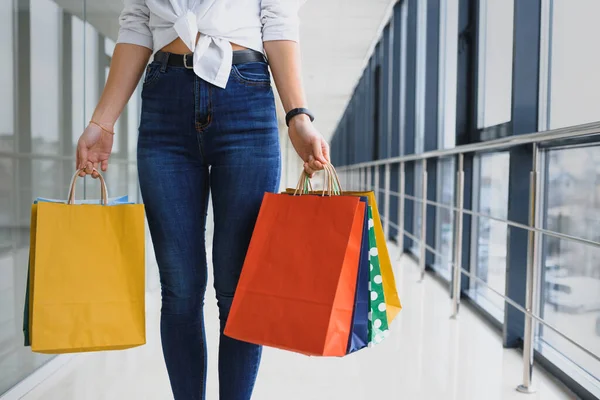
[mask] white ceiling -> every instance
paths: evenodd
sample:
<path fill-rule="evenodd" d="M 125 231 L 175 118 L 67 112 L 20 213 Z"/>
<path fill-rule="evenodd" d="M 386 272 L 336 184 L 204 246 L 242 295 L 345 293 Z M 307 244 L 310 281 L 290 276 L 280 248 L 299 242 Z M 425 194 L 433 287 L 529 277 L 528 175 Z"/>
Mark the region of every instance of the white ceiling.
<path fill-rule="evenodd" d="M 316 115 L 317 119 L 314 123 L 327 138 L 331 136 L 361 74 L 384 25 L 388 19 L 395 0 L 308 0 L 301 10 L 301 45 L 303 61 L 303 72 L 309 105 Z"/>
<path fill-rule="evenodd" d="M 331 136 L 359 78 L 374 44 L 378 38 L 382 27 L 389 17 L 394 0 L 308 0 L 301 9 L 301 42 L 304 80 L 309 106 L 317 116 L 315 124 L 327 138 Z M 87 1 L 85 13 L 89 22 L 105 35 L 115 39 L 118 31 L 118 16 L 122 7 L 122 0 Z M 55 0 L 62 7 L 79 16 L 83 15 L 82 0 Z M 282 115 L 280 105 L 280 120 Z"/>

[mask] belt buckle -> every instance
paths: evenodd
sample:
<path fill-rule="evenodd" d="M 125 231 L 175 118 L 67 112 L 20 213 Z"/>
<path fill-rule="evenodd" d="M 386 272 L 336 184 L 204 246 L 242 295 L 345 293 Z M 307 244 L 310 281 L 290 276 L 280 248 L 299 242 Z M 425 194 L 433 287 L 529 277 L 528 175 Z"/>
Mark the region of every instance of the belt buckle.
<path fill-rule="evenodd" d="M 188 55 L 187 53 L 183 55 L 183 63 L 185 68 L 188 69 L 193 69 L 193 58 L 192 61 L 192 65 L 189 65 L 189 67 L 187 62 L 188 58 Z"/>

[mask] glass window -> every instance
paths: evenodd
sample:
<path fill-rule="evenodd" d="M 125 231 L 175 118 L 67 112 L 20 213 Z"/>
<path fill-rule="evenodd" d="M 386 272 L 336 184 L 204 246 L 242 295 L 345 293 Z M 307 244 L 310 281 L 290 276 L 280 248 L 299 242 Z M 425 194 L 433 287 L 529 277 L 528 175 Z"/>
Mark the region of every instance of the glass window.
<path fill-rule="evenodd" d="M 14 130 L 14 112 L 13 101 L 14 97 L 13 92 L 14 79 L 13 70 L 14 55 L 13 46 L 13 5 L 11 1 L 3 1 L 0 5 L 0 54 L 3 54 L 4 60 L 0 65 L 0 93 L 3 93 L 0 97 L 0 151 L 12 151 L 14 148 L 14 142 L 13 138 Z"/>
<path fill-rule="evenodd" d="M 417 27 L 417 47 L 415 100 L 416 104 L 415 111 L 415 153 L 418 154 L 424 152 L 425 121 L 425 92 L 426 70 L 427 18 L 427 6 L 426 2 L 417 2 L 417 16 L 418 20 Z M 413 234 L 417 237 L 421 238 L 422 215 L 421 208 L 423 204 L 419 201 L 414 201 L 414 227 Z M 423 182 L 422 175 L 422 164 L 419 162 L 415 162 L 415 198 L 422 198 L 422 193 Z M 413 244 L 413 250 L 418 254 L 420 247 L 420 243 L 415 241 Z"/>
<path fill-rule="evenodd" d="M 443 149 L 455 147 L 456 115 L 457 78 L 458 30 L 459 0 L 451 0 L 440 3 L 440 47 L 438 88 L 439 92 L 438 101 L 438 147 Z M 436 254 L 434 268 L 443 276 L 449 279 L 451 270 L 452 254 L 454 211 L 447 208 L 438 207 L 436 217 L 436 248 L 440 254 Z M 437 198 L 440 203 L 450 206 L 454 205 L 454 181 L 455 174 L 454 159 L 450 158 L 439 159 L 437 175 L 438 179 Z"/>
<path fill-rule="evenodd" d="M 398 114 L 400 119 L 400 135 L 399 154 L 404 156 L 405 152 L 404 150 L 406 133 L 405 125 L 406 117 L 406 90 L 407 58 L 407 46 L 408 24 L 408 2 L 404 1 L 401 6 L 401 36 L 400 75 L 400 109 Z"/>
<path fill-rule="evenodd" d="M 483 128 L 493 126 L 507 122 L 511 120 L 512 74 L 513 48 L 514 2 L 503 0 L 480 0 L 479 58 L 478 79 L 478 127 Z"/>
<path fill-rule="evenodd" d="M 101 64 L 102 60 L 99 56 L 99 50 L 101 45 L 104 50 L 104 43 L 99 43 L 99 38 L 97 30 L 89 22 L 84 22 L 84 49 L 85 59 L 84 78 L 85 85 L 84 96 L 85 118 L 86 124 L 91 118 L 100 95 L 101 87 L 103 87 L 105 80 L 105 65 Z"/>
<path fill-rule="evenodd" d="M 112 152 L 113 158 L 127 158 L 128 152 L 128 146 L 124 149 L 122 149 L 122 145 L 127 144 L 129 123 L 129 112 L 134 104 L 130 101 L 125 107 L 124 111 L 115 123 L 114 131 L 118 132 L 118 136 L 114 139 Z M 104 37 L 104 48 L 98 47 L 99 55 L 99 63 L 104 66 L 102 75 L 98 77 L 98 97 L 100 95 L 109 75 L 110 68 L 110 64 L 116 43 L 109 38 Z M 96 35 L 100 34 L 94 28 Z"/>
<path fill-rule="evenodd" d="M 50 0 L 0 1 L 0 48 L 5 59 L 0 65 L 0 153 L 12 152 L 16 157 L 0 157 L 0 396 L 53 357 L 33 353 L 23 346 L 22 324 L 29 246 L 30 201 L 36 197 L 64 198 L 74 167 L 73 159 L 64 160 L 61 155 L 73 156 L 70 146 L 74 147 L 95 106 L 104 82 L 108 59 L 102 53 L 111 54 L 115 43 L 110 39 L 103 40 L 97 32 L 114 32 L 108 21 L 118 21 L 118 11 L 110 10 L 91 24 L 77 16 L 84 16 L 84 1 L 58 2 Z M 140 200 L 135 164 L 122 159 L 112 164 L 107 179 L 115 195 L 129 194 L 133 200 Z M 134 154 L 128 159 L 135 161 L 135 141 L 139 120 L 140 102 L 138 89 L 127 109 L 127 117 L 122 123 L 128 140 L 120 142 L 123 154 Z M 91 181 L 86 194 L 84 181 L 79 179 L 77 197 L 98 197 L 98 183 Z M 17 36 L 16 22 L 30 17 L 29 43 Z M 15 120 L 30 119 L 32 128 L 15 132 Z M 158 284 L 155 269 L 148 269 L 154 273 L 148 274 L 152 288 Z M 16 93 L 21 97 L 31 107 L 18 107 Z M 19 65 L 30 65 L 30 73 L 20 74 Z M 70 74 L 70 82 L 63 81 L 67 69 Z M 23 144 L 19 149 L 15 144 L 15 138 Z M 152 250 L 148 249 L 148 260 L 152 259 Z M 16 87 L 22 81 L 27 88 Z M 23 47 L 25 52 L 13 51 Z M 30 155 L 29 141 L 34 154 Z M 69 115 L 72 121 L 62 119 Z M 19 17 L 15 14 L 18 5 Z"/>
<path fill-rule="evenodd" d="M 417 16 L 418 20 L 417 27 L 417 49 L 416 72 L 416 79 L 415 100 L 416 104 L 415 111 L 415 153 L 419 154 L 424 151 L 425 121 L 425 93 L 426 71 L 427 20 L 427 3 L 420 0 L 417 4 Z"/>
<path fill-rule="evenodd" d="M 75 150 L 78 140 L 86 124 L 85 117 L 85 102 L 84 98 L 85 92 L 84 86 L 85 80 L 84 76 L 85 54 L 85 25 L 83 21 L 76 16 L 72 16 L 72 71 L 73 75 L 72 94 L 72 136 L 73 149 Z"/>
<path fill-rule="evenodd" d="M 31 58 L 31 107 L 32 149 L 33 153 L 56 154 L 61 154 L 59 134 L 60 128 L 60 106 L 61 80 L 62 76 L 60 59 L 62 52 L 60 44 L 62 37 L 62 9 L 54 2 L 50 0 L 31 0 L 30 16 L 31 20 Z"/>
<path fill-rule="evenodd" d="M 438 207 L 436 217 L 436 249 L 441 254 L 436 254 L 434 268 L 445 278 L 450 279 L 453 251 L 454 225 L 454 210 L 444 207 Z M 455 178 L 455 161 L 451 158 L 444 158 L 439 161 L 438 168 L 438 191 L 437 196 L 438 202 L 447 206 L 454 206 Z"/>
<path fill-rule="evenodd" d="M 441 2 L 440 17 L 440 47 L 438 87 L 439 92 L 438 101 L 438 108 L 439 112 L 438 127 L 439 136 L 438 141 L 439 147 L 443 149 L 455 147 L 456 137 L 456 112 L 457 90 L 458 46 L 458 30 L 459 0 L 451 0 Z"/>
<path fill-rule="evenodd" d="M 0 67 L 0 89 L 3 103 L 0 109 L 0 150 L 5 151 L 16 151 L 13 141 L 15 114 L 21 112 L 21 118 L 31 118 L 31 131 L 17 132 L 25 150 L 30 151 L 28 144 L 31 139 L 31 151 L 51 155 L 60 154 L 60 90 L 61 78 L 59 60 L 62 35 L 62 11 L 55 2 L 48 0 L 32 0 L 28 2 L 19 2 L 19 12 L 30 18 L 30 42 L 18 60 L 13 59 L 13 49 L 17 48 L 15 2 L 5 1 L 0 3 L 0 47 L 9 58 Z M 18 159 L 0 158 L 0 395 L 51 358 L 51 356 L 35 354 L 23 346 L 23 339 L 21 331 L 26 273 L 29 249 L 29 211 L 35 183 L 39 183 L 40 187 L 35 189 L 36 195 L 42 196 L 55 194 L 62 168 L 59 161 L 41 161 L 34 163 L 31 159 L 23 157 Z M 17 77 L 14 65 L 30 63 L 30 73 Z M 30 102 L 30 108 L 17 108 L 15 91 Z M 17 82 L 29 81 L 29 90 L 12 86 Z"/>
<path fill-rule="evenodd" d="M 550 34 L 551 55 L 549 73 L 549 81 L 550 85 L 548 110 L 549 120 L 549 128 L 552 129 L 581 124 L 600 120 L 600 57 L 600 53 L 594 50 L 597 46 L 597 17 L 600 12 L 600 3 L 596 0 L 580 0 L 574 5 L 572 1 L 566 0 L 554 0 L 551 3 L 552 11 Z"/>
<path fill-rule="evenodd" d="M 471 285 L 471 296 L 483 307 L 494 316 L 501 320 L 503 319 L 504 299 L 488 289 L 488 286 L 500 293 L 505 295 L 507 244 L 508 227 L 506 223 L 493 220 L 483 217 L 473 218 L 472 237 L 474 249 L 472 263 L 472 270 L 485 284 L 472 280 Z M 475 179 L 474 191 L 476 192 L 474 203 L 475 208 L 479 213 L 501 219 L 508 219 L 508 196 L 509 178 L 507 172 L 509 168 L 509 153 L 496 153 L 482 155 L 476 158 Z"/>
<path fill-rule="evenodd" d="M 119 159 L 114 159 L 112 163 L 109 164 L 109 168 L 104 174 L 107 184 L 111 196 L 133 195 L 136 193 L 130 193 L 129 184 L 129 178 L 128 174 L 130 170 L 128 165 Z M 94 182 L 89 185 L 90 189 L 93 186 L 91 194 L 95 197 L 100 195 L 100 185 Z"/>
<path fill-rule="evenodd" d="M 422 201 L 412 201 L 413 205 L 414 214 L 413 215 L 413 235 L 420 240 L 421 236 L 422 222 Z M 415 181 L 414 190 L 414 197 L 418 199 L 422 199 L 422 190 L 423 186 L 422 171 L 422 163 L 419 161 L 415 162 L 414 177 L 414 183 Z M 412 246 L 412 250 L 416 255 L 420 255 L 420 248 L 421 242 L 414 240 Z"/>
<path fill-rule="evenodd" d="M 600 356 L 600 248 L 547 236 L 545 236 L 543 249 L 544 253 L 541 275 L 541 313 L 543 318 L 566 335 L 596 354 Z M 600 242 L 600 152 L 600 146 L 552 150 L 547 153 L 547 171 L 545 183 L 545 227 L 550 230 L 585 239 Z M 598 393 L 600 393 L 600 362 L 595 360 L 549 329 L 540 326 L 539 331 L 545 353 L 559 352 L 596 379 Z"/>
<path fill-rule="evenodd" d="M 14 161 L 11 159 L 0 158 L 0 253 L 3 248 L 7 248 L 10 244 L 11 233 L 8 227 L 15 225 L 15 211 L 14 206 L 15 198 L 12 194 L 15 192 L 14 188 L 15 179 L 14 175 L 15 171 L 14 165 Z"/>
<path fill-rule="evenodd" d="M 127 106 L 127 130 L 128 156 L 130 161 L 136 161 L 137 145 L 138 129 L 140 121 L 141 107 L 141 90 L 139 85 L 134 92 Z"/>

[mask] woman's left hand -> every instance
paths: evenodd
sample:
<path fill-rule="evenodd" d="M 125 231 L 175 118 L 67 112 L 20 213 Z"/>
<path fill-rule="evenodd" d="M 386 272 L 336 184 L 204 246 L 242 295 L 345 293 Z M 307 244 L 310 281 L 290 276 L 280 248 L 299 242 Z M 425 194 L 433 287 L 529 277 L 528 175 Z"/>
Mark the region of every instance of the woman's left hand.
<path fill-rule="evenodd" d="M 288 132 L 291 141 L 297 153 L 304 162 L 304 171 L 311 177 L 317 171 L 324 169 L 324 165 L 330 163 L 330 150 L 329 145 L 320 132 L 313 125 L 308 116 L 304 115 L 298 115 L 291 120 Z"/>

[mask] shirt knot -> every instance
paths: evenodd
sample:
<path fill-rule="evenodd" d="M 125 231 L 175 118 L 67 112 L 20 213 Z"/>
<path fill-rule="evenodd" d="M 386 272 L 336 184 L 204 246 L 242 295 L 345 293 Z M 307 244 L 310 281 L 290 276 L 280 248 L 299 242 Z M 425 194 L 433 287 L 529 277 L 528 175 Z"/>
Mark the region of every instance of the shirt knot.
<path fill-rule="evenodd" d="M 174 28 L 178 35 L 194 55 L 193 58 L 193 68 L 195 73 L 201 78 L 221 88 L 225 88 L 229 77 L 232 65 L 233 51 L 229 41 L 206 34 L 199 31 L 197 15 L 189 10 L 175 21 Z M 201 33 L 200 38 L 196 44 L 196 39 L 199 32 Z M 211 62 L 202 62 L 203 59 Z"/>

